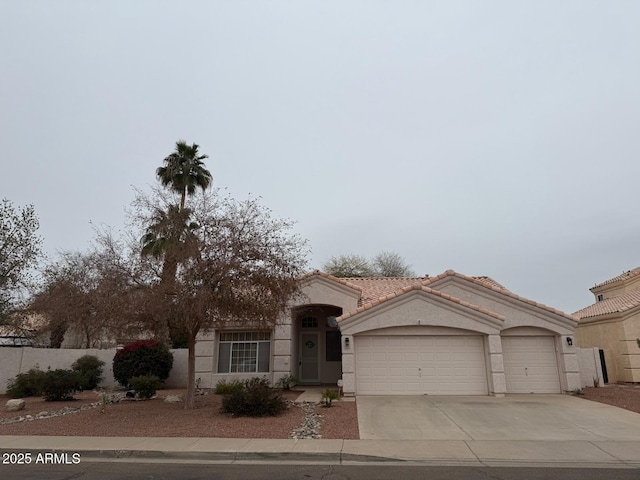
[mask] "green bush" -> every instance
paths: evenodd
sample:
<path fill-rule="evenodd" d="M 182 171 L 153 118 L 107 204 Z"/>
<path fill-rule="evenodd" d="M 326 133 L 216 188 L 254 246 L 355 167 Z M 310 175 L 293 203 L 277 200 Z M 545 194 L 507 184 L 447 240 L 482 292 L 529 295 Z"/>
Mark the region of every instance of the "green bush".
<path fill-rule="evenodd" d="M 72 365 L 72 369 L 77 372 L 80 378 L 80 386 L 81 390 L 92 390 L 99 384 L 102 379 L 102 374 L 105 363 L 95 356 L 90 355 L 86 355 L 77 359 Z"/>
<path fill-rule="evenodd" d="M 286 375 L 278 380 L 276 383 L 276 387 L 285 390 L 289 390 L 298 384 L 298 381 L 296 377 L 292 375 Z"/>
<path fill-rule="evenodd" d="M 80 376 L 77 371 L 62 369 L 57 369 L 45 372 L 42 384 L 42 394 L 46 401 L 53 401 L 72 400 L 74 393 L 80 389 Z"/>
<path fill-rule="evenodd" d="M 7 382 L 7 388 L 6 392 L 9 397 L 14 398 L 23 398 L 42 395 L 42 386 L 45 373 L 37 368 L 33 368 L 26 372 L 19 374 L 13 379 Z"/>
<path fill-rule="evenodd" d="M 167 380 L 173 364 L 173 355 L 166 346 L 153 340 L 139 340 L 126 345 L 122 349 L 118 351 L 114 357 L 113 364 L 113 370 L 114 378 L 123 386 L 128 387 L 130 383 L 130 378 L 149 375 L 155 375 L 162 381 Z"/>
<path fill-rule="evenodd" d="M 143 376 L 132 377 L 129 381 L 132 387 L 136 392 L 140 398 L 146 399 L 150 399 L 162 385 L 161 380 L 157 376 L 153 375 L 147 375 Z"/>
<path fill-rule="evenodd" d="M 328 408 L 332 406 L 332 401 L 335 400 L 339 399 L 340 395 L 338 391 L 333 389 L 325 389 L 322 393 L 322 401 L 324 402 L 324 406 Z"/>
<path fill-rule="evenodd" d="M 244 384 L 241 381 L 237 380 L 225 381 L 227 380 L 221 380 L 217 382 L 214 392 L 217 394 L 224 394 L 222 395 L 230 394 L 237 390 L 242 389 Z"/>
<path fill-rule="evenodd" d="M 242 388 L 238 388 L 223 398 L 222 409 L 224 412 L 239 416 L 249 416 L 253 417 L 274 416 L 279 414 L 286 410 L 286 402 L 282 397 L 280 392 L 271 388 L 267 380 L 256 377 L 246 381 L 242 384 Z"/>

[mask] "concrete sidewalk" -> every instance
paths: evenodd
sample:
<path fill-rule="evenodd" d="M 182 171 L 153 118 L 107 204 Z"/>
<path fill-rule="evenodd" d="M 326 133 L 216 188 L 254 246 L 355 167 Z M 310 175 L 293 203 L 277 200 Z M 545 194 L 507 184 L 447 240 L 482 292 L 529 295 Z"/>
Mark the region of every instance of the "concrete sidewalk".
<path fill-rule="evenodd" d="M 184 461 L 194 463 L 216 462 L 220 463 L 265 462 L 318 463 L 340 464 L 344 463 L 397 462 L 431 465 L 484 466 L 510 466 L 599 467 L 640 468 L 640 441 L 533 441 L 423 440 L 409 441 L 399 440 L 261 439 L 126 437 L 5 436 L 4 436 L 0 436 L 0 452 L 30 452 L 34 459 L 38 453 L 79 453 L 83 461 L 124 461 L 163 462 Z"/>

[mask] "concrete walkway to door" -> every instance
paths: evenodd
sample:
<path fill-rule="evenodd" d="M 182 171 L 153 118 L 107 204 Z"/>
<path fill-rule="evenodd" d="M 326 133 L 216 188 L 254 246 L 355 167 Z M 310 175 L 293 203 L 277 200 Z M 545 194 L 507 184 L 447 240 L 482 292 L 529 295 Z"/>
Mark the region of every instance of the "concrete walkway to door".
<path fill-rule="evenodd" d="M 567 395 L 508 395 L 501 398 L 482 396 L 357 396 L 357 403 L 360 438 L 380 440 L 421 440 L 506 441 L 572 440 L 593 441 L 640 441 L 640 414 Z"/>

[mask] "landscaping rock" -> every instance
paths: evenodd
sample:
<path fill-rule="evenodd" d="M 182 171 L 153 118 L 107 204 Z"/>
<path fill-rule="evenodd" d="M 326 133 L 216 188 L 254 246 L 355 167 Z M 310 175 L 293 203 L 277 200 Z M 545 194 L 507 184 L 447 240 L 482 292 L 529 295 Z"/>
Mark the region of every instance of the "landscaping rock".
<path fill-rule="evenodd" d="M 321 416 L 316 411 L 317 404 L 313 402 L 304 402 L 296 405 L 299 406 L 305 412 L 305 417 L 301 426 L 292 432 L 290 438 L 299 439 L 303 439 L 308 438 L 317 439 L 321 438 L 320 432 Z"/>
<path fill-rule="evenodd" d="M 178 403 L 182 401 L 182 398 L 178 395 L 168 395 L 164 400 L 165 403 Z"/>
<path fill-rule="evenodd" d="M 25 408 L 25 401 L 22 399 L 12 399 L 7 401 L 6 406 L 6 410 L 9 411 L 19 411 Z"/>

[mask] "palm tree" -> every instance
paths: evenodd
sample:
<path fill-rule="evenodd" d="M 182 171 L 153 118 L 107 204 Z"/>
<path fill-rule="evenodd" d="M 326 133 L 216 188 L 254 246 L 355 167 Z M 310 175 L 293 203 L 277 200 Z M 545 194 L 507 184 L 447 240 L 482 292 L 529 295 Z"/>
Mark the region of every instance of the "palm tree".
<path fill-rule="evenodd" d="M 187 250 L 189 242 L 194 241 L 193 232 L 200 226 L 195 222 L 190 222 L 191 209 L 179 209 L 177 205 L 170 205 L 166 211 L 156 207 L 153 222 L 147 228 L 145 235 L 141 238 L 142 248 L 141 255 L 149 255 L 158 258 L 164 256 L 161 280 L 163 285 L 169 287 L 174 283 L 178 264 Z"/>
<path fill-rule="evenodd" d="M 185 261 L 191 253 L 197 239 L 194 232 L 200 227 L 196 222 L 190 221 L 192 211 L 187 208 L 180 210 L 177 205 L 170 205 L 166 211 L 160 208 L 156 208 L 152 223 L 148 226 L 144 235 L 141 239 L 142 247 L 141 254 L 159 258 L 163 257 L 162 270 L 160 281 L 160 291 L 164 294 L 175 295 L 177 269 L 180 262 Z M 186 347 L 187 336 L 184 330 L 177 326 L 173 319 L 169 318 L 167 322 L 171 343 L 174 348 L 182 348 Z"/>
<path fill-rule="evenodd" d="M 156 173 L 163 186 L 168 186 L 181 194 L 180 210 L 184 209 L 186 197 L 186 195 L 193 195 L 198 186 L 204 190 L 210 185 L 212 179 L 211 173 L 205 167 L 203 162 L 208 156 L 204 154 L 200 155 L 198 151 L 199 146 L 195 143 L 190 146 L 183 140 L 179 140 L 176 144 L 176 150 L 164 159 L 164 166 L 157 168 Z"/>

